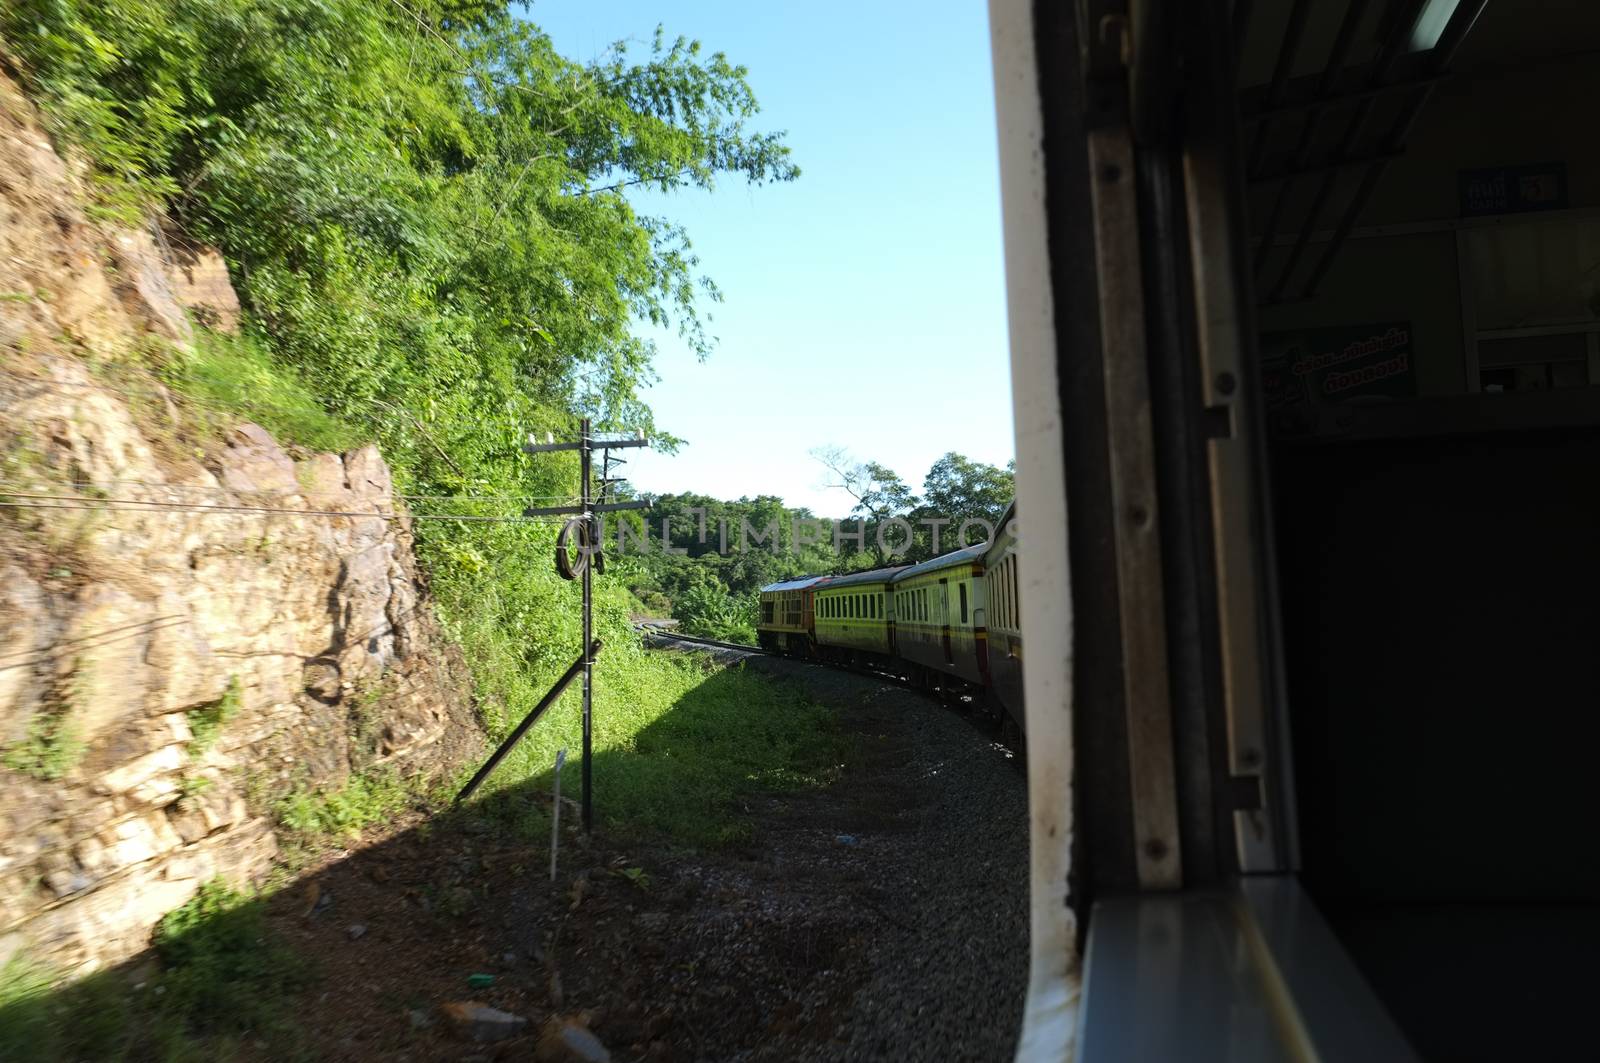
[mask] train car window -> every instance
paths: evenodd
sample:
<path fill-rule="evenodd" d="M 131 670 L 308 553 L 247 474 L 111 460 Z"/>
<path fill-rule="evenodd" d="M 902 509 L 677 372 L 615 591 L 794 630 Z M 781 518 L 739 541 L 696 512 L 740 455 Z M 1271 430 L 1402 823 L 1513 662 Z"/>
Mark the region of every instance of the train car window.
<path fill-rule="evenodd" d="M 1007 628 L 1011 628 L 1011 602 L 1008 587 L 1007 567 L 1009 563 L 1009 558 L 1002 566 L 1000 570 L 996 588 L 1001 602 L 1001 607 L 1000 611 L 1003 625 Z"/>
<path fill-rule="evenodd" d="M 1008 587 L 1009 601 L 1011 605 L 1013 624 L 1013 628 L 1020 628 L 1020 600 L 1018 587 L 1017 560 L 1014 556 L 1007 560 L 1008 572 Z"/>
<path fill-rule="evenodd" d="M 1012 618 L 1014 628 L 1020 628 L 1020 595 L 1018 581 L 1018 572 L 1017 559 L 1014 557 L 1008 560 L 1008 592 Z"/>

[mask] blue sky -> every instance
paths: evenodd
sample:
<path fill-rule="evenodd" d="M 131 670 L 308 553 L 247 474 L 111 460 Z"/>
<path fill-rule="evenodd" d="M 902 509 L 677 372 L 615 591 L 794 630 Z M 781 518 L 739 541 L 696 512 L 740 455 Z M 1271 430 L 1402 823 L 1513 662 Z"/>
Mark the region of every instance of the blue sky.
<path fill-rule="evenodd" d="M 590 60 L 619 38 L 632 38 L 642 56 L 658 23 L 746 66 L 762 109 L 758 128 L 784 130 L 803 174 L 795 183 L 754 188 L 729 177 L 712 193 L 638 194 L 638 209 L 682 222 L 727 301 L 711 309 L 719 348 L 703 365 L 670 334 L 658 336 L 660 382 L 646 394 L 660 425 L 688 441 L 674 456 L 632 451 L 625 472 L 644 493 L 699 492 L 723 498 L 770 493 L 828 516 L 843 515 L 852 503 L 808 452 L 830 444 L 893 467 L 917 489 L 933 460 L 951 449 L 1001 466 L 1013 456 L 993 95 L 985 2 L 962 0 L 915 7 L 880 0 L 791 3 L 703 0 L 668 5 L 637 0 L 538 0 L 529 14 L 572 59 Z"/>

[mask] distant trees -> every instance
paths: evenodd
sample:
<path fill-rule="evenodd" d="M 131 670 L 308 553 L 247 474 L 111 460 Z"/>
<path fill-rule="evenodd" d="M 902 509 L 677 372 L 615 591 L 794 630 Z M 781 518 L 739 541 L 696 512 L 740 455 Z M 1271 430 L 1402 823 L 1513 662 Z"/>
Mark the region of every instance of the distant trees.
<path fill-rule="evenodd" d="M 920 561 L 981 540 L 989 530 L 995 529 L 1014 492 L 1014 460 L 1004 468 L 973 460 L 957 452 L 947 452 L 934 463 L 924 480 L 921 498 L 891 469 L 875 461 L 857 461 L 841 447 L 821 447 L 810 452 L 830 473 L 829 485 L 844 489 L 857 502 L 851 513 L 866 523 L 867 545 L 878 564 Z M 890 520 L 904 521 L 911 529 L 909 544 L 904 529 L 883 527 Z M 959 541 L 960 530 L 967 521 L 983 522 L 969 526 L 968 543 Z"/>

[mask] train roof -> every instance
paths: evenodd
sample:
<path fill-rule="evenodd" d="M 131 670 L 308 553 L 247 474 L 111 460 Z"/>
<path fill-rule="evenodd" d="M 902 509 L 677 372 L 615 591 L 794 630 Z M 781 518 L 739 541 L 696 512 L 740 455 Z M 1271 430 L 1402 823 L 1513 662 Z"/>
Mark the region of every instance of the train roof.
<path fill-rule="evenodd" d="M 900 572 L 905 566 L 893 566 L 884 568 L 856 572 L 841 576 L 828 578 L 819 590 L 870 583 L 883 583 L 890 582 L 896 573 Z"/>
<path fill-rule="evenodd" d="M 916 575 L 981 560 L 991 545 L 985 542 L 947 553 L 913 566 L 903 569 L 891 578 L 896 583 Z"/>
<path fill-rule="evenodd" d="M 809 576 L 793 580 L 775 583 L 760 588 L 758 593 L 780 592 L 801 590 L 811 587 L 829 577 L 823 576 Z"/>
<path fill-rule="evenodd" d="M 1001 544 L 1001 540 L 1009 524 L 1016 518 L 1016 503 L 1014 499 L 1007 507 L 1001 517 L 996 527 L 996 532 L 993 540 L 988 545 L 987 554 L 1001 552 L 1005 549 L 1014 549 L 1014 544 L 1008 544 L 1003 548 Z"/>

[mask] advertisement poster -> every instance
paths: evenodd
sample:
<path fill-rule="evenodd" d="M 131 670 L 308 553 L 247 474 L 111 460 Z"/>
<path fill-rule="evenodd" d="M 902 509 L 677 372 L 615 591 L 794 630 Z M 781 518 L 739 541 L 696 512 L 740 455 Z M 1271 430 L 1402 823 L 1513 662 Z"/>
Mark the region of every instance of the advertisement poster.
<path fill-rule="evenodd" d="M 1368 397 L 1405 398 L 1417 394 L 1409 322 L 1316 328 L 1263 334 L 1260 341 L 1263 393 L 1267 410 L 1284 410 L 1303 405 L 1330 405 Z"/>

